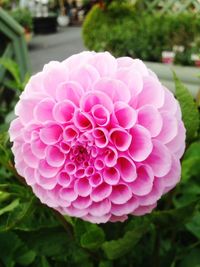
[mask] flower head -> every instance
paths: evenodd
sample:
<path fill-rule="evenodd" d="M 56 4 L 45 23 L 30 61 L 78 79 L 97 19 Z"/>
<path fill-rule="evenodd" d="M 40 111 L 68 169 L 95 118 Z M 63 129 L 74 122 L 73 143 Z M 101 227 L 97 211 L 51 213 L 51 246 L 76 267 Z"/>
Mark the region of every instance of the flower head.
<path fill-rule="evenodd" d="M 53 61 L 43 67 L 43 71 L 33 76 L 28 83 L 17 104 L 15 110 L 17 118 L 12 121 L 9 132 L 13 145 L 12 150 L 15 157 L 15 165 L 18 172 L 32 188 L 37 197 L 44 203 L 64 214 L 82 218 L 94 223 L 104 223 L 108 221 L 122 221 L 126 219 L 128 214 L 141 215 L 151 212 L 162 195 L 171 189 L 180 181 L 180 158 L 183 153 L 185 145 L 185 130 L 181 117 L 180 107 L 172 93 L 162 86 L 155 74 L 147 68 L 141 60 L 127 57 L 115 58 L 109 53 L 84 52 L 73 56 L 62 62 Z"/>

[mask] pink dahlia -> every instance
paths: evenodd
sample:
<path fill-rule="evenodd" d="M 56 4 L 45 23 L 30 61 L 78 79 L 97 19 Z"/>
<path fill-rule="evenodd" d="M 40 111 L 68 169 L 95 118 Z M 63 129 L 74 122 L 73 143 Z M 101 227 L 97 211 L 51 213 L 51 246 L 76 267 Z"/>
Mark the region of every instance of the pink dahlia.
<path fill-rule="evenodd" d="M 28 83 L 15 109 L 16 118 L 11 124 L 9 132 L 13 145 L 12 150 L 15 157 L 15 165 L 18 172 L 32 188 L 37 197 L 44 203 L 64 214 L 81 218 L 94 223 L 104 223 L 108 221 L 122 221 L 126 219 L 128 214 L 141 215 L 151 212 L 162 195 L 171 189 L 180 181 L 180 159 L 185 149 L 185 130 L 181 117 L 181 113 L 179 105 L 173 94 L 162 85 L 155 74 L 147 68 L 141 60 L 127 57 L 115 58 L 109 53 L 84 52 L 72 56 L 62 62 L 53 61 L 43 67 L 43 71 L 33 76 Z"/>

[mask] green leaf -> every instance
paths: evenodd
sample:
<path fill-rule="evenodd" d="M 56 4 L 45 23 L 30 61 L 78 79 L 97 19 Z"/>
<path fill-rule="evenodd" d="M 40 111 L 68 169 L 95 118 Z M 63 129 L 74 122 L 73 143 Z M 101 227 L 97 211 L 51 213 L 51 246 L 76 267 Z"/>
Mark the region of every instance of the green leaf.
<path fill-rule="evenodd" d="M 178 78 L 174 72 L 174 78 L 176 90 L 176 97 L 180 104 L 182 113 L 182 116 L 186 130 L 187 141 L 189 141 L 193 140 L 196 136 L 199 126 L 199 114 L 197 106 L 188 90 L 182 83 Z"/>
<path fill-rule="evenodd" d="M 12 202 L 8 205 L 5 207 L 1 209 L 0 210 L 0 216 L 4 214 L 5 213 L 13 211 L 19 204 L 19 199 L 15 199 L 17 200 L 13 200 L 13 202 Z"/>
<path fill-rule="evenodd" d="M 179 266 L 182 267 L 200 267 L 200 249 L 195 248 L 182 258 L 182 259 Z"/>
<path fill-rule="evenodd" d="M 99 227 L 95 227 L 95 229 L 91 229 L 81 236 L 81 240 L 80 241 L 81 245 L 83 248 L 92 249 L 96 249 L 100 247 L 104 241 L 105 237 L 104 231 Z"/>
<path fill-rule="evenodd" d="M 135 245 L 138 243 L 141 238 L 149 229 L 149 222 L 145 220 L 140 225 L 136 225 L 133 229 L 126 232 L 123 237 L 116 240 L 108 241 L 104 242 L 102 246 L 102 248 L 106 255 L 108 259 L 113 260 L 121 257 L 128 253 L 129 251 L 133 250 Z"/>
<path fill-rule="evenodd" d="M 16 258 L 16 262 L 23 266 L 28 266 L 35 260 L 36 256 L 36 255 L 35 251 L 31 250 L 27 250 L 29 251 L 25 251 L 24 254 L 18 254 L 20 255 Z M 17 253 L 19 253 L 18 251 Z"/>
<path fill-rule="evenodd" d="M 187 230 L 188 230 L 196 237 L 200 240 L 200 212 L 198 212 L 191 220 L 190 222 L 186 224 L 186 226 Z"/>
<path fill-rule="evenodd" d="M 160 211 L 154 211 L 150 216 L 152 221 L 160 227 L 164 227 L 164 228 L 168 229 L 176 227 L 181 227 L 186 223 L 195 215 L 198 210 L 199 204 L 200 204 L 200 200 L 198 199 L 182 207 L 175 209 Z"/>
<path fill-rule="evenodd" d="M 113 265 L 112 261 L 102 261 L 99 263 L 99 267 L 113 267 Z"/>

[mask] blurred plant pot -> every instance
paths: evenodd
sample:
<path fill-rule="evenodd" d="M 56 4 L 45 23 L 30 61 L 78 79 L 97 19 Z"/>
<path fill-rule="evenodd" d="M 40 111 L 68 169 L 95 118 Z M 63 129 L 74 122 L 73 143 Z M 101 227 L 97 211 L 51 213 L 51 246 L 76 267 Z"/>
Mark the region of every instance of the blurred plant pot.
<path fill-rule="evenodd" d="M 59 15 L 57 19 L 57 22 L 59 26 L 64 27 L 68 26 L 70 21 L 68 16 L 64 15 Z"/>
<path fill-rule="evenodd" d="M 33 20 L 34 28 L 34 32 L 37 34 L 42 34 L 55 33 L 57 30 L 57 16 L 55 15 L 51 15 L 47 17 L 34 17 Z"/>
<path fill-rule="evenodd" d="M 162 62 L 165 64 L 173 64 L 175 56 L 175 53 L 172 51 L 163 51 L 162 54 Z"/>
<path fill-rule="evenodd" d="M 194 63 L 196 67 L 200 67 L 200 55 L 198 54 L 192 54 L 191 57 L 191 59 Z"/>
<path fill-rule="evenodd" d="M 26 43 L 29 44 L 32 39 L 33 34 L 29 29 L 25 28 L 24 27 L 24 32 Z"/>

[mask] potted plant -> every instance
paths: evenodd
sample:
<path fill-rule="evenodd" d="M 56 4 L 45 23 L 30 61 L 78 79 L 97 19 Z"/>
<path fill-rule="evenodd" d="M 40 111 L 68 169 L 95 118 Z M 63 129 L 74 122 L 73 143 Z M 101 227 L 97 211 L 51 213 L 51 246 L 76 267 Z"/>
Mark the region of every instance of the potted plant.
<path fill-rule="evenodd" d="M 13 18 L 24 28 L 25 38 L 27 42 L 28 43 L 29 43 L 32 37 L 33 24 L 33 20 L 31 14 L 29 10 L 25 8 L 17 8 L 13 10 L 10 13 Z"/>

